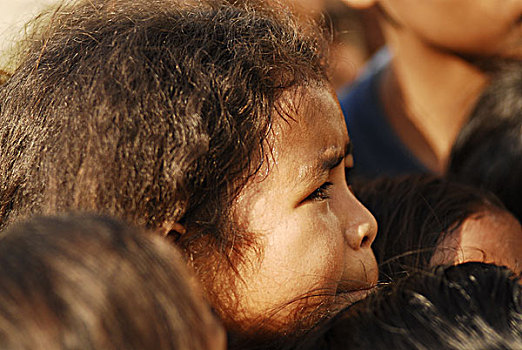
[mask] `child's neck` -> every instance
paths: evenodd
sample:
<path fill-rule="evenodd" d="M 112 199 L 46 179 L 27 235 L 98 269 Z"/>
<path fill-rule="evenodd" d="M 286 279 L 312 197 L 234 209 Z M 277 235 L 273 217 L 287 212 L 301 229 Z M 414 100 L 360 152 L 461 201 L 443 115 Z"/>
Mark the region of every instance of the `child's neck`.
<path fill-rule="evenodd" d="M 381 97 L 391 124 L 400 138 L 418 159 L 429 169 L 437 173 L 443 173 L 446 167 L 451 148 L 471 109 L 487 81 L 486 75 L 470 63 L 453 54 L 441 51 L 424 43 L 412 34 L 396 28 L 386 28 L 387 39 L 393 55 L 392 66 L 383 77 L 380 89 Z"/>

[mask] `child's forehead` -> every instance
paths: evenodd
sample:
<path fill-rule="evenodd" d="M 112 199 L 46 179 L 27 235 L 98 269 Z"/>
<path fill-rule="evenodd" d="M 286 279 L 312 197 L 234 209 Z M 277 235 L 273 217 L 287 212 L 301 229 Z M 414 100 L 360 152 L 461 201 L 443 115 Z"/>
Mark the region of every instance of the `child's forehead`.
<path fill-rule="evenodd" d="M 269 189 L 284 183 L 287 188 L 294 187 L 298 181 L 301 173 L 313 173 L 302 169 L 319 168 L 325 158 L 329 159 L 343 157 L 347 148 L 349 148 L 349 140 L 343 115 L 333 89 L 327 84 L 315 84 L 295 88 L 284 92 L 279 100 L 274 113 L 272 126 L 264 142 L 262 153 L 263 159 L 259 168 L 255 172 L 255 176 L 250 179 L 248 187 L 263 183 L 262 188 Z"/>
<path fill-rule="evenodd" d="M 329 83 L 325 81 L 308 81 L 303 84 L 295 86 L 285 90 L 280 96 L 276 102 L 275 111 L 284 119 L 288 117 L 292 118 L 296 116 L 296 114 L 306 109 L 314 106 L 313 101 L 317 100 L 321 94 L 317 93 L 325 91 L 327 95 L 333 93 L 333 89 Z"/>
<path fill-rule="evenodd" d="M 318 119 L 323 118 L 325 114 L 333 117 L 326 119 L 336 120 L 336 114 L 342 115 L 335 92 L 330 84 L 326 82 L 313 82 L 308 85 L 295 87 L 284 92 L 276 103 L 275 113 L 276 117 L 274 118 L 273 129 L 275 135 L 287 129 L 304 128 L 308 127 L 312 124 L 316 124 Z"/>
<path fill-rule="evenodd" d="M 314 163 L 320 158 L 334 150 L 336 154 L 344 154 L 349 142 L 346 125 L 336 97 L 329 86 L 303 88 L 299 93 L 291 92 L 282 98 L 281 106 L 282 114 L 279 118 L 275 118 L 273 127 L 267 139 L 272 160 L 277 161 L 282 157 L 287 158 L 294 157 L 303 162 Z M 301 164 L 296 162 L 295 167 Z"/>

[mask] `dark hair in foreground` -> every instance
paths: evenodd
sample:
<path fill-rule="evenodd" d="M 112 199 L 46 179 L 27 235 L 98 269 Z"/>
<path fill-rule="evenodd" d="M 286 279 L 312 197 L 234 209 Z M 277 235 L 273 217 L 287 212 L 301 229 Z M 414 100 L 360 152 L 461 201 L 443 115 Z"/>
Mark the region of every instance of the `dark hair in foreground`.
<path fill-rule="evenodd" d="M 224 336 L 217 321 L 213 318 L 210 309 L 197 294 L 181 256 L 171 244 L 159 237 L 146 234 L 109 218 L 89 215 L 72 215 L 59 217 L 39 217 L 17 224 L 3 232 L 0 241 L 0 349 L 211 349 L 217 336 Z"/>
<path fill-rule="evenodd" d="M 442 239 L 459 228 L 466 219 L 474 215 L 479 215 L 486 210 L 502 210 L 503 206 L 495 196 L 468 186 L 430 175 L 409 175 L 396 178 L 385 178 L 356 182 L 352 186 L 359 200 L 370 210 L 379 224 L 377 236 L 372 246 L 379 266 L 381 280 L 393 280 L 417 269 L 427 268 L 438 244 Z"/>
<path fill-rule="evenodd" d="M 347 309 L 300 343 L 295 349 L 343 349 L 366 350 L 411 349 L 466 350 L 470 349 L 497 350 L 522 349 L 522 283 L 508 268 L 481 263 L 467 263 L 454 266 L 440 266 L 429 272 L 418 272 L 387 286 L 360 302 Z"/>
<path fill-rule="evenodd" d="M 453 179 L 492 191 L 502 200 L 507 209 L 513 213 L 518 220 L 522 222 L 522 100 L 522 64 L 507 64 L 501 68 L 488 88 L 484 91 L 468 121 L 459 134 L 451 152 L 448 170 L 448 176 Z"/>
<path fill-rule="evenodd" d="M 234 226 L 230 214 L 231 204 L 250 176 L 255 173 L 271 152 L 265 142 L 273 122 L 285 116 L 279 105 L 284 92 L 297 93 L 303 88 L 327 81 L 322 40 L 315 32 L 303 31 L 284 10 L 225 5 L 217 1 L 190 2 L 157 0 L 85 0 L 66 5 L 35 22 L 34 29 L 11 77 L 0 89 L 0 227 L 33 213 L 52 213 L 71 209 L 93 211 L 111 215 L 151 229 L 169 232 L 194 266 L 216 308 L 223 316 L 235 304 L 233 284 L 241 279 L 229 277 L 241 261 L 246 248 L 255 248 L 255 237 Z M 186 234 L 176 235 L 176 222 L 186 227 Z"/>

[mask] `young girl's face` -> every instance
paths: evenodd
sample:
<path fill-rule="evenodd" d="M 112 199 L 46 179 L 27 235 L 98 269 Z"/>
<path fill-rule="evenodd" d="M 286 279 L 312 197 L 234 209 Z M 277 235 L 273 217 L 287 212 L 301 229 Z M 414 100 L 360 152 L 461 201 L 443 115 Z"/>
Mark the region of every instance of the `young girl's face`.
<path fill-rule="evenodd" d="M 378 271 L 371 245 L 376 235 L 377 226 L 374 218 L 364 206 L 355 198 L 346 181 L 345 175 L 353 165 L 349 138 L 343 116 L 335 96 L 329 89 L 318 86 L 304 89 L 298 93 L 286 93 L 282 100 L 282 109 L 289 113 L 285 121 L 281 118 L 276 122 L 268 141 L 272 148 L 267 161 L 257 174 L 242 191 L 234 206 L 235 217 L 239 226 L 254 234 L 259 241 L 260 251 L 252 252 L 245 259 L 250 262 L 240 267 L 239 273 L 243 280 L 237 288 L 240 308 L 240 317 L 250 320 L 270 318 L 274 326 L 286 323 L 306 302 L 315 304 L 319 302 L 331 305 L 342 298 L 344 304 L 362 298 L 377 281 Z M 312 295 L 321 295 L 314 298 L 296 301 L 300 298 Z"/>
<path fill-rule="evenodd" d="M 522 58 L 522 0 L 377 0 L 388 14 L 396 22 L 399 31 L 406 32 L 413 37 L 420 39 L 430 46 L 463 54 L 482 56 L 495 56 L 517 58 Z M 344 0 L 350 3 L 354 3 L 358 0 Z"/>

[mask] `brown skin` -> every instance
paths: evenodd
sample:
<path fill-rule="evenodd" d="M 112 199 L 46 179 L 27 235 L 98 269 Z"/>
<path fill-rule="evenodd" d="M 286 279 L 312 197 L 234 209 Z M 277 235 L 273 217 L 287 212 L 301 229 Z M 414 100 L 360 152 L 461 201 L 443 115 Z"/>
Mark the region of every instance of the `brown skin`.
<path fill-rule="evenodd" d="M 382 80 L 380 88 L 381 96 L 391 124 L 402 141 L 422 163 L 435 173 L 444 172 L 452 144 L 465 121 L 475 101 L 488 81 L 488 76 L 473 63 L 477 59 L 494 58 L 517 59 L 522 58 L 522 0 L 342 0 L 351 6 L 362 8 L 379 4 L 393 21 L 381 20 L 387 44 L 393 55 L 392 64 Z"/>
<path fill-rule="evenodd" d="M 337 99 L 331 87 L 315 86 L 288 92 L 283 95 L 282 109 L 290 113 L 290 118 L 277 120 L 268 141 L 272 150 L 267 162 L 241 192 L 234 206 L 234 210 L 239 226 L 255 234 L 259 243 L 256 251 L 250 251 L 245 260 L 252 263 L 240 266 L 239 271 L 242 281 L 237 287 L 239 302 L 236 318 L 241 314 L 243 326 L 253 321 L 253 326 L 270 318 L 266 325 L 270 328 L 291 327 L 293 322 L 302 322 L 298 316 L 305 305 L 323 305 L 330 309 L 361 299 L 377 283 L 378 269 L 371 245 L 376 235 L 377 225 L 373 216 L 355 197 L 346 183 L 345 169 L 354 166 L 351 154 L 347 154 L 349 139 Z M 313 317 L 309 321 L 313 323 L 318 320 Z M 319 297 L 301 299 L 312 295 Z M 328 168 L 320 167 L 327 162 Z"/>

